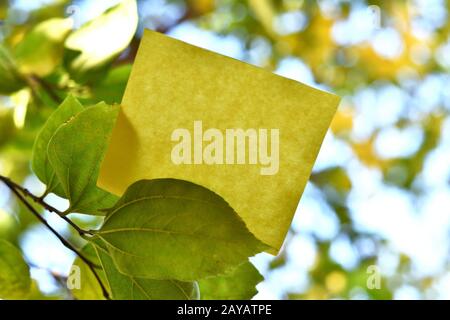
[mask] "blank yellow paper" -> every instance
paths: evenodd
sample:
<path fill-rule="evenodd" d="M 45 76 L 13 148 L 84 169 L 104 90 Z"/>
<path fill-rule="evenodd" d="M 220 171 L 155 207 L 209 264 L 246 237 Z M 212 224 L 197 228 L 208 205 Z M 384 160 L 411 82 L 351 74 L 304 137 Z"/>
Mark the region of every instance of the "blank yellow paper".
<path fill-rule="evenodd" d="M 272 247 L 271 253 L 277 253 L 283 242 L 325 134 L 339 102 L 339 97 L 273 74 L 267 71 L 247 64 L 185 43 L 151 31 L 145 31 L 124 96 L 121 109 L 100 174 L 99 186 L 117 195 L 121 195 L 129 185 L 140 179 L 173 178 L 187 180 L 204 186 L 221 195 L 243 219 L 250 230 L 261 240 Z M 225 164 L 211 164 L 201 156 L 209 144 L 220 142 L 218 134 L 222 133 L 225 141 L 227 129 L 246 129 L 249 136 L 257 139 L 247 139 L 245 159 L 241 158 L 241 164 L 226 158 L 226 145 L 224 140 L 222 151 Z M 271 148 L 263 149 L 265 140 L 271 146 L 271 134 L 277 131 L 279 135 L 279 153 L 278 171 L 272 156 L 272 169 L 263 174 L 259 149 L 271 152 Z M 173 149 L 183 139 L 175 133 L 177 129 L 191 134 L 192 164 L 174 162 L 172 155 Z M 194 124 L 210 134 L 208 140 L 198 143 L 203 136 L 197 131 L 195 138 Z M 250 146 L 259 146 L 258 152 L 251 154 L 259 158 L 250 161 Z M 237 160 L 239 140 L 235 140 L 234 154 Z M 177 154 L 185 157 L 187 148 Z M 214 151 L 220 151 L 219 144 L 214 144 Z M 263 132 L 267 132 L 268 139 L 264 140 Z M 194 160 L 194 152 L 201 157 Z M 208 153 L 217 156 L 216 152 Z"/>

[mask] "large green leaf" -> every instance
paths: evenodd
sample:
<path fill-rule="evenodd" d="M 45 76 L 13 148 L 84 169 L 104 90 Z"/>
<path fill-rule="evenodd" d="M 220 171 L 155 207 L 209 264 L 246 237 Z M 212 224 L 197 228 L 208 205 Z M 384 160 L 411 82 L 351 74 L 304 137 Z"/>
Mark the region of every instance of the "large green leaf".
<path fill-rule="evenodd" d="M 105 13 L 84 25 L 78 30 L 70 35 L 66 41 L 66 47 L 71 50 L 81 52 L 71 63 L 71 69 L 76 70 L 80 72 L 96 68 L 110 60 L 126 48 L 132 39 L 136 30 L 138 22 L 137 4 L 135 0 L 125 0 L 116 6 L 106 11 Z"/>
<path fill-rule="evenodd" d="M 40 23 L 34 27 L 14 49 L 14 54 L 21 72 L 29 74 L 34 74 L 40 76 L 46 76 L 53 72 L 57 65 L 61 63 L 64 46 L 64 40 L 72 29 L 72 19 L 53 18 Z"/>
<path fill-rule="evenodd" d="M 112 259 L 106 251 L 100 247 L 95 247 L 105 272 L 109 287 L 110 287 L 113 299 L 120 300 L 194 300 L 199 298 L 199 290 L 196 282 L 187 282 L 172 280 L 154 280 L 146 278 L 141 278 L 128 276 L 121 273 L 117 270 Z"/>
<path fill-rule="evenodd" d="M 77 99 L 70 95 L 64 100 L 64 101 L 51 115 L 37 136 L 33 147 L 32 168 L 37 177 L 47 186 L 47 192 L 54 192 L 60 196 L 65 197 L 64 191 L 59 184 L 59 181 L 51 165 L 47 156 L 47 149 L 49 142 L 59 127 L 63 124 L 71 119 L 77 114 L 83 110 L 83 106 L 79 103 Z"/>
<path fill-rule="evenodd" d="M 110 106 L 104 103 L 86 108 L 60 127 L 50 140 L 47 151 L 49 160 L 61 184 L 65 194 L 70 203 L 67 213 L 74 212 L 101 215 L 105 214 L 102 209 L 111 208 L 118 198 L 113 195 L 97 187 L 96 184 L 100 166 L 103 159 L 118 112 L 118 106 Z"/>
<path fill-rule="evenodd" d="M 248 261 L 247 261 L 225 275 L 203 279 L 199 281 L 201 296 L 202 300 L 250 300 L 257 292 L 256 285 L 262 281 L 263 281 L 263 277 L 253 265 Z"/>
<path fill-rule="evenodd" d="M 0 299 L 18 299 L 25 298 L 28 294 L 31 285 L 31 281 L 29 269 L 20 252 L 15 246 L 8 242 L 0 239 Z"/>
<path fill-rule="evenodd" d="M 175 279 L 185 281 L 193 281 L 209 276 L 221 274 L 245 261 L 249 257 L 267 248 L 249 232 L 244 223 L 231 207 L 219 196 L 206 188 L 186 181 L 172 179 L 141 180 L 130 186 L 123 196 L 113 208 L 109 210 L 103 226 L 96 233 L 96 237 L 103 239 L 119 271 L 130 276 L 157 279 Z"/>

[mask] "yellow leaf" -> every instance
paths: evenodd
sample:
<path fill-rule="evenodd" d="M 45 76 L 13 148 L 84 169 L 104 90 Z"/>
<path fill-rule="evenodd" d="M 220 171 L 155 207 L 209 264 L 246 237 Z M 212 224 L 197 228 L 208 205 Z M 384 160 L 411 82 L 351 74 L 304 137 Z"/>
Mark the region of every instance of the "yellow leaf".
<path fill-rule="evenodd" d="M 346 109 L 340 108 L 333 119 L 332 123 L 331 124 L 331 129 L 335 134 L 339 134 L 346 133 L 350 132 L 353 126 L 353 109 L 348 108 Z"/>
<path fill-rule="evenodd" d="M 375 136 L 372 136 L 371 138 L 365 141 L 356 143 L 353 144 L 353 149 L 356 154 L 361 161 L 367 166 L 372 167 L 385 168 L 388 164 L 389 160 L 385 160 L 381 159 L 375 154 L 374 145 Z"/>
<path fill-rule="evenodd" d="M 171 178 L 187 180 L 206 187 L 223 197 L 237 212 L 257 238 L 272 247 L 271 253 L 276 253 L 282 244 L 323 139 L 339 102 L 338 97 L 273 74 L 265 70 L 198 48 L 151 31 L 146 31 L 133 67 L 109 149 L 103 163 L 98 185 L 120 196 L 130 184 L 140 179 Z M 239 135 L 238 128 L 243 129 Z"/>

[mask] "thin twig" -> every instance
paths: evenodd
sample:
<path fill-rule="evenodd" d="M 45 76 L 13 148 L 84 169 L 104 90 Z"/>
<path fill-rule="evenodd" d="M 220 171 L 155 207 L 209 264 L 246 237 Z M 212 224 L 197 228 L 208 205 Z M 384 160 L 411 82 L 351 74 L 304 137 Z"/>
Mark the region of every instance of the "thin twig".
<path fill-rule="evenodd" d="M 69 242 L 63 237 L 46 221 L 24 197 L 16 188 L 16 184 L 10 182 L 10 179 L 5 179 L 2 176 L 2 180 L 5 184 L 40 222 L 50 230 L 61 242 L 65 247 L 72 251 L 88 266 L 98 282 L 101 287 L 104 297 L 109 300 L 110 298 L 108 292 L 95 269 L 97 266 L 88 259 L 77 249 Z"/>
<path fill-rule="evenodd" d="M 45 267 L 39 266 L 29 261 L 26 261 L 26 262 L 29 266 L 33 268 L 42 270 L 46 272 L 51 275 L 54 279 L 60 286 L 64 288 L 70 293 L 70 290 L 66 287 L 67 277 L 63 275 L 62 275 L 59 273 Z"/>
<path fill-rule="evenodd" d="M 39 197 L 33 194 L 27 189 L 14 182 L 10 179 L 1 175 L 0 176 L 0 180 L 12 186 L 18 190 L 24 195 L 31 198 L 34 202 L 40 205 L 48 211 L 56 214 L 65 221 L 71 226 L 78 232 L 80 236 L 88 234 L 89 235 L 93 235 L 88 231 L 84 230 L 68 218 L 64 213 L 45 202 L 43 197 Z"/>

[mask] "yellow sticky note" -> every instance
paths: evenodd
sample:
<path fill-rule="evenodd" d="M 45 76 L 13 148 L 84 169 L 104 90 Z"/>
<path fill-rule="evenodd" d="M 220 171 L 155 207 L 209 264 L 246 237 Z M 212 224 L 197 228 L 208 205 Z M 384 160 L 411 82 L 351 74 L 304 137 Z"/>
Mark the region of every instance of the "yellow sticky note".
<path fill-rule="evenodd" d="M 98 186 L 120 196 L 129 185 L 140 179 L 173 178 L 187 180 L 206 187 L 223 197 L 242 218 L 251 232 L 262 241 L 272 247 L 271 253 L 276 253 L 281 247 L 325 134 L 339 103 L 338 97 L 236 60 L 193 46 L 152 31 L 145 31 L 140 46 L 124 96 L 121 109 L 108 151 L 102 165 Z"/>

